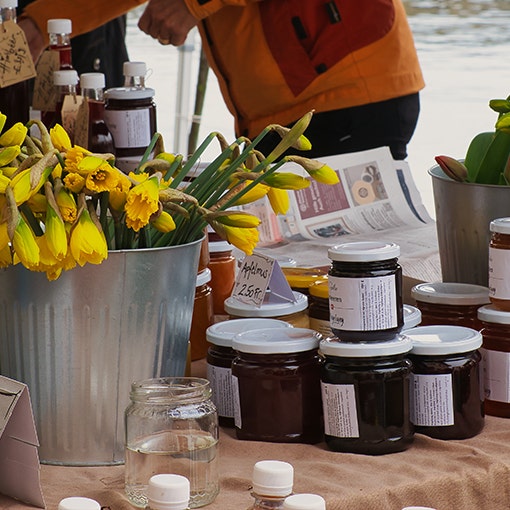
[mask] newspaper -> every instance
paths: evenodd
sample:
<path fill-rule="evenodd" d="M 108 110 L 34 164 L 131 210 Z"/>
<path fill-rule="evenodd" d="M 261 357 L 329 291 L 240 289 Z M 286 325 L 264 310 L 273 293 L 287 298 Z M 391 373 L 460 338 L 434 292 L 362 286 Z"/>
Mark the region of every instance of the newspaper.
<path fill-rule="evenodd" d="M 336 185 L 325 185 L 312 180 L 308 188 L 289 192 L 290 206 L 287 215 L 275 216 L 266 198 L 242 208 L 261 218 L 259 250 L 276 257 L 292 257 L 300 267 L 319 267 L 329 265 L 328 247 L 345 242 L 368 240 L 378 240 L 398 243 L 401 249 L 400 263 L 406 276 L 421 281 L 439 281 L 441 277 L 435 223 L 424 206 L 406 161 L 394 161 L 388 147 L 366 151 L 320 158 L 321 162 L 327 164 L 337 172 L 340 182 Z M 285 171 L 304 172 L 298 165 L 285 165 Z"/>

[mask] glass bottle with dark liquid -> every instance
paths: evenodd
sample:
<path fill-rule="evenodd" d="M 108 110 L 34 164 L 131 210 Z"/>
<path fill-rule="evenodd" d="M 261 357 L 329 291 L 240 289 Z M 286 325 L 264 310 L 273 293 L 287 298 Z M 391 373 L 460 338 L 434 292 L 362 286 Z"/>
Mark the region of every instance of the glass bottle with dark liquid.
<path fill-rule="evenodd" d="M 104 119 L 105 104 L 104 99 L 105 77 L 103 73 L 83 73 L 80 77 L 80 82 L 82 93 L 88 104 L 88 138 L 87 149 L 94 153 L 110 153 L 114 154 L 115 149 L 112 135 L 107 126 Z"/>
<path fill-rule="evenodd" d="M 4 128 L 4 131 L 17 122 L 22 122 L 24 125 L 29 119 L 30 100 L 29 83 L 28 79 L 5 87 L 0 88 L 0 111 L 7 116 Z M 8 21 L 12 21 L 16 22 L 16 14 L 17 0 L 0 0 L 0 24 Z"/>
<path fill-rule="evenodd" d="M 72 96 L 76 96 L 77 93 L 78 77 L 77 71 L 73 69 L 68 69 L 66 70 L 54 71 L 53 76 L 54 80 L 54 84 L 57 90 L 57 99 L 55 111 L 51 112 L 46 112 L 45 119 L 43 119 L 45 126 L 49 129 L 55 126 L 56 123 L 63 125 L 62 113 L 62 109 L 65 97 L 68 95 Z"/>

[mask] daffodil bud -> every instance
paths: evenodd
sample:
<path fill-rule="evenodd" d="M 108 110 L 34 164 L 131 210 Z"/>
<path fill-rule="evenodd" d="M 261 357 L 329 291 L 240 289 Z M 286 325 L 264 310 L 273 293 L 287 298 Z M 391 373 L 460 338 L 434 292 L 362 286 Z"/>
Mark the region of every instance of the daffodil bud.
<path fill-rule="evenodd" d="M 24 141 L 28 131 L 24 124 L 20 122 L 17 122 L 10 128 L 0 136 L 0 145 L 7 147 L 16 145 L 21 146 Z"/>
<path fill-rule="evenodd" d="M 264 183 L 274 188 L 290 190 L 297 190 L 306 188 L 310 186 L 310 181 L 299 175 L 293 173 L 287 172 L 275 172 L 264 177 Z"/>

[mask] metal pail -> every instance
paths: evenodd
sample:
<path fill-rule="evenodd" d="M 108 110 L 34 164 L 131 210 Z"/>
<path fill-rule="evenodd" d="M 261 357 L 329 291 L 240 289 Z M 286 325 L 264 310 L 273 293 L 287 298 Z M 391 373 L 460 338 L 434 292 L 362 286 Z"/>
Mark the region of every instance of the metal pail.
<path fill-rule="evenodd" d="M 50 464 L 77 465 L 108 465 L 124 462 L 124 411 L 129 402 L 130 385 L 134 381 L 148 378 L 184 375 L 186 363 L 201 240 L 186 245 L 161 248 L 112 251 L 102 264 L 78 267 L 63 273 L 57 281 L 49 282 L 45 274 L 28 271 L 19 264 L 0 270 L 0 374 L 26 383 L 29 387 L 40 444 L 39 454 L 42 462 Z"/>
<path fill-rule="evenodd" d="M 438 243 L 443 282 L 458 282 L 488 286 L 488 250 L 490 239 L 489 225 L 491 220 L 498 218 L 510 216 L 510 186 L 490 185 L 458 182 L 451 179 L 444 174 L 437 164 L 428 171 L 431 176 L 435 206 Z"/>

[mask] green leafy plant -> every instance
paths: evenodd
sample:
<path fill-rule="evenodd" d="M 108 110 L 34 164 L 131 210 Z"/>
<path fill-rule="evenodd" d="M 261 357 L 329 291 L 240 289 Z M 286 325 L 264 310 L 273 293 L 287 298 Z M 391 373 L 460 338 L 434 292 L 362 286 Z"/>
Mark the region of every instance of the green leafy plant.
<path fill-rule="evenodd" d="M 449 156 L 438 156 L 434 158 L 446 175 L 457 181 L 482 184 L 501 185 L 510 185 L 510 96 L 506 99 L 491 99 L 489 105 L 492 110 L 498 113 L 498 118 L 493 132 L 481 132 L 474 137 L 469 146 L 463 162 Z"/>

